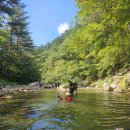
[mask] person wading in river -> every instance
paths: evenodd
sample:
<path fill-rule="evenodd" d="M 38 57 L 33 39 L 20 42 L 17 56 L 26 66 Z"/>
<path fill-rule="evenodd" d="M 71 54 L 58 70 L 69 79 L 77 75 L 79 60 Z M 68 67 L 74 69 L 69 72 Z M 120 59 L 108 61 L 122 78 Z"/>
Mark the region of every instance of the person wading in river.
<path fill-rule="evenodd" d="M 74 92 L 75 90 L 77 94 L 77 92 L 78 84 L 75 82 L 70 81 L 72 80 L 68 80 L 69 84 L 69 91 L 71 96 L 74 96 Z"/>
<path fill-rule="evenodd" d="M 74 101 L 74 99 L 70 94 L 68 91 L 66 94 L 66 98 L 63 98 L 58 95 L 57 96 L 59 99 L 64 101 L 69 102 Z"/>

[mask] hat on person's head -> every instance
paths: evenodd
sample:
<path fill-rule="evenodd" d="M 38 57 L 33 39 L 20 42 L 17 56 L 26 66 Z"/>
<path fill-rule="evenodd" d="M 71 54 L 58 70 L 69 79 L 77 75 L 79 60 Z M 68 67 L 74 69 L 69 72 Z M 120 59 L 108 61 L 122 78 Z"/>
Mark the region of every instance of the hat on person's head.
<path fill-rule="evenodd" d="M 66 96 L 70 96 L 70 93 L 68 92 L 66 92 Z"/>

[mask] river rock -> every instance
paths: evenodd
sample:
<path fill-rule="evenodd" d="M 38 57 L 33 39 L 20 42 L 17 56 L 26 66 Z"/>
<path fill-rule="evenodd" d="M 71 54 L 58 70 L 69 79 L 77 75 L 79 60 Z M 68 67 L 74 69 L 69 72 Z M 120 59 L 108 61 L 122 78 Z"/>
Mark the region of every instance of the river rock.
<path fill-rule="evenodd" d="M 31 86 L 38 86 L 39 84 L 39 82 L 34 82 L 27 85 Z"/>
<path fill-rule="evenodd" d="M 117 83 L 113 83 L 110 85 L 113 89 L 113 90 L 117 88 L 118 87 Z"/>
<path fill-rule="evenodd" d="M 0 93 L 0 97 L 4 96 L 5 94 L 2 90 Z"/>
<path fill-rule="evenodd" d="M 118 86 L 115 90 L 114 88 L 114 92 L 121 93 L 121 90 Z"/>
<path fill-rule="evenodd" d="M 115 128 L 115 130 L 126 130 L 123 128 Z"/>
<path fill-rule="evenodd" d="M 114 92 L 120 93 L 124 93 L 128 92 L 128 90 L 119 88 L 118 86 L 115 90 L 114 88 Z"/>
<path fill-rule="evenodd" d="M 126 89 L 129 91 L 127 92 L 130 92 L 130 88 Z"/>
<path fill-rule="evenodd" d="M 9 89 L 8 91 L 7 89 L 7 94 L 15 94 L 15 89 Z"/>
<path fill-rule="evenodd" d="M 26 93 L 28 90 L 26 89 L 22 90 Z"/>
<path fill-rule="evenodd" d="M 109 84 L 105 82 L 103 85 L 103 89 L 106 91 L 113 91 L 114 90 L 112 86 Z"/>

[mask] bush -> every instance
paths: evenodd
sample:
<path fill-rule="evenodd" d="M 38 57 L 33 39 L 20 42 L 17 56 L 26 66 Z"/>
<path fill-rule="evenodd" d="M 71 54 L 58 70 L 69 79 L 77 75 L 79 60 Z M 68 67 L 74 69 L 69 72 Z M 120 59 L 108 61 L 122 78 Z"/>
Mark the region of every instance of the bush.
<path fill-rule="evenodd" d="M 123 77 L 120 82 L 119 85 L 119 87 L 124 88 L 128 88 L 129 87 L 128 76 L 126 75 L 124 76 Z"/>
<path fill-rule="evenodd" d="M 8 86 L 6 85 L 16 86 L 16 83 L 15 82 L 11 82 L 4 79 L 0 78 L 0 82 L 3 86 L 4 87 Z"/>

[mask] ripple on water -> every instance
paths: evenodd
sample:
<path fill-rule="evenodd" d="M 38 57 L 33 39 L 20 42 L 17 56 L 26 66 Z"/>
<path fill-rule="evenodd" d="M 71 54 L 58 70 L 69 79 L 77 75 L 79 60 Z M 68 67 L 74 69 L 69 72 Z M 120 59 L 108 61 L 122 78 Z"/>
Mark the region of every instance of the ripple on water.
<path fill-rule="evenodd" d="M 39 117 L 47 114 L 47 112 L 44 112 L 32 110 L 30 111 L 28 111 L 26 115 L 25 113 L 25 117 L 27 118 L 31 118 L 30 119 Z"/>
<path fill-rule="evenodd" d="M 8 129 L 9 130 L 16 130 L 14 129 L 20 130 L 24 129 L 29 130 L 43 130 L 41 129 L 50 130 L 113 130 L 116 128 L 123 128 L 126 130 L 130 127 L 130 104 L 128 104 L 128 101 L 129 97 L 127 96 L 128 97 L 121 95 L 114 95 L 111 93 L 104 94 L 102 93 L 95 93 L 97 92 L 90 93 L 82 91 L 78 96 L 76 99 L 76 102 L 70 103 L 63 102 L 58 100 L 57 99 L 54 94 L 54 91 L 46 91 L 46 92 L 42 94 L 38 94 L 34 96 L 29 94 L 25 96 L 19 96 L 18 95 L 17 100 L 12 100 L 5 102 L 0 102 L 0 130 Z"/>
<path fill-rule="evenodd" d="M 42 129 L 51 130 L 49 129 L 56 130 L 62 130 L 64 129 L 56 125 L 51 124 L 43 120 L 39 120 L 35 122 L 34 122 L 31 127 L 30 129 L 33 130 L 38 130 Z M 28 130 L 29 130 L 29 129 L 28 128 Z"/>

